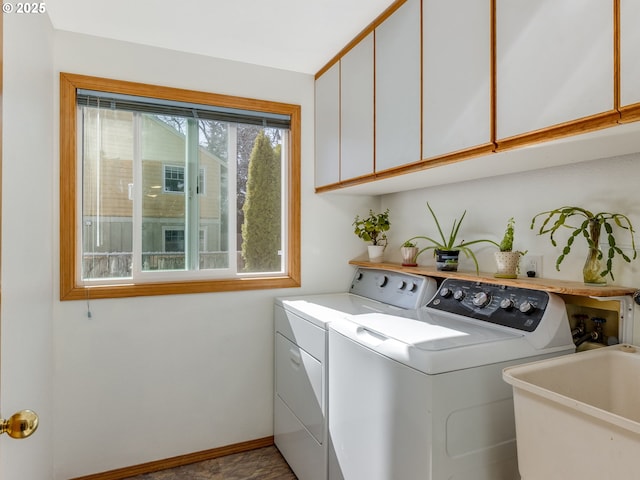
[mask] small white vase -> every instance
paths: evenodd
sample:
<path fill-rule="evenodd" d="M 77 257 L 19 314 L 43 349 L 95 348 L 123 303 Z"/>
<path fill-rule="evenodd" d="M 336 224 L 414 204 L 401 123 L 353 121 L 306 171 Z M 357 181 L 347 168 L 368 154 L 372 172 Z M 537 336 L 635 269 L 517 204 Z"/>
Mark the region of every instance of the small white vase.
<path fill-rule="evenodd" d="M 369 261 L 382 262 L 385 247 L 384 245 L 370 245 L 369 244 L 368 249 Z"/>
<path fill-rule="evenodd" d="M 495 252 L 495 256 L 497 267 L 497 272 L 493 275 L 497 278 L 517 278 L 518 268 L 521 254 L 517 251 L 512 251 L 510 252 Z"/>

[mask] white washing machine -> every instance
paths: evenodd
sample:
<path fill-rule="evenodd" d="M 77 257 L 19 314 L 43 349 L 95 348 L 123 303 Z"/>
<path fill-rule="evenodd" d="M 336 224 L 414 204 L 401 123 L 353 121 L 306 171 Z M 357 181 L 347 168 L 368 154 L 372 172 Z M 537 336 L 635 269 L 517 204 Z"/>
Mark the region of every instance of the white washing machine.
<path fill-rule="evenodd" d="M 339 318 L 329 325 L 328 353 L 329 405 L 329 479 L 335 480 L 519 480 L 515 439 L 514 413 L 511 387 L 502 380 L 502 369 L 510 365 L 575 352 L 564 302 L 557 296 L 540 291 L 446 278 L 427 306 L 419 310 L 417 318 L 369 313 Z"/>
<path fill-rule="evenodd" d="M 328 452 L 327 419 L 328 415 L 327 344 L 327 325 L 331 322 L 348 316 L 374 313 L 393 316 L 412 316 L 417 319 L 417 309 L 425 304 L 436 293 L 436 282 L 431 278 L 397 272 L 361 268 L 356 271 L 348 292 L 277 298 L 275 304 L 275 372 L 274 399 L 274 442 L 300 480 L 328 480 Z"/>

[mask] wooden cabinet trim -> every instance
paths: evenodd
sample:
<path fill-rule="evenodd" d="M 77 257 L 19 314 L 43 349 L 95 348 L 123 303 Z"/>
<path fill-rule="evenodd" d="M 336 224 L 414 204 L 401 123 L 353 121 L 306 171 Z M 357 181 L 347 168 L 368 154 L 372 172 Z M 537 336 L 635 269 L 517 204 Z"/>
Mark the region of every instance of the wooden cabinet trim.
<path fill-rule="evenodd" d="M 533 144 L 547 142 L 569 136 L 582 134 L 617 125 L 620 119 L 620 111 L 613 110 L 580 119 L 552 126 L 515 136 L 496 140 L 497 150 L 501 151 Z"/>
<path fill-rule="evenodd" d="M 401 6 L 408 0 L 397 0 L 386 9 L 386 10 L 367 26 L 352 40 L 315 74 L 315 79 L 319 78 L 324 73 L 342 58 L 347 53 L 353 48 L 379 25 L 397 10 Z"/>
<path fill-rule="evenodd" d="M 390 169 L 359 177 L 327 185 L 317 186 L 314 193 L 321 193 L 338 190 L 344 188 L 383 179 L 391 178 L 397 176 L 419 171 L 464 161 L 473 158 L 494 153 L 495 147 L 494 143 L 489 143 L 468 149 L 432 158 L 420 160 L 414 163 L 404 165 Z"/>
<path fill-rule="evenodd" d="M 621 85 L 621 33 L 620 24 L 621 20 L 620 13 L 621 12 L 620 5 L 620 0 L 613 0 L 613 18 L 614 22 L 613 31 L 613 63 L 614 77 L 613 88 L 614 86 L 613 99 L 614 102 L 613 109 L 620 111 Z"/>
<path fill-rule="evenodd" d="M 358 177 L 353 178 L 328 185 L 319 186 L 315 188 L 315 193 L 320 193 L 339 190 L 348 187 L 362 184 L 371 182 L 377 179 L 373 173 L 364 176 Z"/>
<path fill-rule="evenodd" d="M 629 123 L 633 122 L 640 121 L 640 103 L 629 105 L 628 106 L 620 107 L 620 113 L 621 117 L 620 119 L 620 123 Z"/>

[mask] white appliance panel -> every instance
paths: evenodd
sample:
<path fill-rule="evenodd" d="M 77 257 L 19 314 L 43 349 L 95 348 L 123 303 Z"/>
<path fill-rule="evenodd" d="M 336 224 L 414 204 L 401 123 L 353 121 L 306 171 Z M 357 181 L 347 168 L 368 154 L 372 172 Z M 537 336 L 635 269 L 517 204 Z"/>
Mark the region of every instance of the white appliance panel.
<path fill-rule="evenodd" d="M 289 465 L 299 479 L 310 480 L 327 480 L 327 469 L 326 450 L 325 446 L 317 442 L 299 420 L 280 398 L 276 395 L 274 403 L 274 440 L 279 450 L 286 459 Z"/>
<path fill-rule="evenodd" d="M 326 350 L 326 329 L 311 323 L 291 312 L 287 311 L 279 305 L 275 305 L 275 331 L 279 333 L 298 345 L 302 345 L 307 352 L 321 362 L 324 362 Z"/>
<path fill-rule="evenodd" d="M 278 395 L 283 401 L 295 414 L 301 422 L 319 443 L 324 443 L 323 420 L 324 394 L 322 364 L 315 358 L 281 335 L 276 333 L 276 390 Z"/>
<path fill-rule="evenodd" d="M 329 402 L 331 406 L 329 418 L 329 470 L 331 480 L 351 479 L 384 480 L 398 479 L 409 480 L 415 477 L 415 472 L 428 472 L 430 468 L 430 459 L 428 448 L 416 455 L 414 445 L 428 446 L 432 437 L 428 428 L 430 413 L 429 405 L 425 401 L 430 395 L 429 384 L 420 379 L 422 374 L 397 362 L 393 362 L 368 349 L 353 347 L 351 341 L 330 329 L 329 334 L 329 349 L 332 363 L 329 367 Z"/>
<path fill-rule="evenodd" d="M 334 480 L 440 480 L 445 479 L 468 480 L 519 480 L 516 450 L 516 437 L 511 389 L 501 378 L 502 369 L 522 362 L 517 360 L 486 365 L 435 375 L 426 374 L 393 360 L 344 336 L 332 326 L 329 330 L 329 355 L 332 361 L 329 365 L 329 479 Z M 554 355 L 547 353 L 530 358 L 537 360 Z"/>

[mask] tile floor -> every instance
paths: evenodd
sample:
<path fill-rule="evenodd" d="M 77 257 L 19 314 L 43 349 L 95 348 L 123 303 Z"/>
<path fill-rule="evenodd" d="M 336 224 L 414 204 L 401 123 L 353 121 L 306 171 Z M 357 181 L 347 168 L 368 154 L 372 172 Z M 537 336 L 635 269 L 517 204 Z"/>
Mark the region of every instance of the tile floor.
<path fill-rule="evenodd" d="M 274 446 L 270 446 L 246 452 L 240 453 L 166 470 L 131 477 L 126 480 L 297 480 L 279 452 Z"/>

